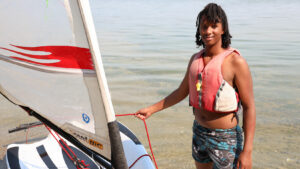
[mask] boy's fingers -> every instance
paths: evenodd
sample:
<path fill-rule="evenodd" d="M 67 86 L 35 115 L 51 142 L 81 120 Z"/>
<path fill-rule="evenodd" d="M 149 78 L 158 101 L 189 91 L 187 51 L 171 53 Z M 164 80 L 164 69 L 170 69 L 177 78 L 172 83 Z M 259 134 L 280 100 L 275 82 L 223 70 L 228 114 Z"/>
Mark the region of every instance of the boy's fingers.
<path fill-rule="evenodd" d="M 240 162 L 238 160 L 237 165 L 237 169 L 239 169 L 240 165 L 239 167 Z"/>
<path fill-rule="evenodd" d="M 144 117 L 140 114 L 136 113 L 135 116 L 140 119 L 143 120 Z"/>

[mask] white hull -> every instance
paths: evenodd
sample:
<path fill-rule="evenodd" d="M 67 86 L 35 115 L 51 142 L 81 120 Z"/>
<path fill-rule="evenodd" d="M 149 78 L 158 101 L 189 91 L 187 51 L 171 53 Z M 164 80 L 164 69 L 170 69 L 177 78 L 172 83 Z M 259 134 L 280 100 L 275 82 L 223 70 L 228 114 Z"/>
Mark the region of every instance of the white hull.
<path fill-rule="evenodd" d="M 50 133 L 46 138 L 34 143 L 30 144 L 12 144 L 7 147 L 6 161 L 7 163 L 8 169 L 47 169 L 51 168 L 66 169 L 76 169 L 75 165 L 71 161 L 64 152 L 60 146 Z M 125 154 L 127 161 L 128 166 L 131 166 L 139 157 L 141 157 L 131 168 L 132 169 L 153 169 L 155 168 L 149 156 L 142 157 L 143 155 L 148 154 L 143 146 L 137 139 L 129 129 L 122 125 L 120 127 L 120 133 Z M 94 169 L 102 168 L 99 164 L 94 161 L 71 143 L 66 141 L 68 145 L 76 155 L 80 159 L 85 161 L 85 163 L 91 165 L 87 168 Z"/>

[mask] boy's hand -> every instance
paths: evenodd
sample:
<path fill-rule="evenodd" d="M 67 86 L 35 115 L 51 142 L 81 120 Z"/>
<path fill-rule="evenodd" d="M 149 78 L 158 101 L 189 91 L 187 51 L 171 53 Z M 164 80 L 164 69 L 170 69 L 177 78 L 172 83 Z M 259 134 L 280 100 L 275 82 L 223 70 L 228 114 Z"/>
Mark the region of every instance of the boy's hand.
<path fill-rule="evenodd" d="M 239 157 L 237 164 L 237 169 L 251 169 L 252 167 L 252 153 L 248 151 L 242 151 Z"/>
<path fill-rule="evenodd" d="M 141 119 L 142 120 L 146 119 L 152 115 L 152 113 L 148 110 L 150 109 L 144 108 L 139 110 L 135 113 L 135 115 L 136 117 Z"/>

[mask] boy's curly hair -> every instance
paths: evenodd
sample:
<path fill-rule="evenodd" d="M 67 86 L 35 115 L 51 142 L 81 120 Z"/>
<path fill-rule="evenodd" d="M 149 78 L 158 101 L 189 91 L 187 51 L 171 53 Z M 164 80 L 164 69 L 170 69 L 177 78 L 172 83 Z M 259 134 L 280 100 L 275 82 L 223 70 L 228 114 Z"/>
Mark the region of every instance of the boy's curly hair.
<path fill-rule="evenodd" d="M 210 23 L 214 24 L 218 23 L 222 23 L 224 34 L 222 34 L 222 48 L 228 48 L 231 43 L 231 39 L 232 37 L 229 32 L 227 17 L 223 9 L 218 5 L 214 3 L 209 3 L 198 15 L 196 22 L 196 25 L 197 29 L 195 37 L 196 37 L 196 41 L 195 41 L 198 47 L 203 46 L 205 49 L 205 44 L 204 44 L 200 34 L 200 23 L 202 18 L 203 18 Z"/>

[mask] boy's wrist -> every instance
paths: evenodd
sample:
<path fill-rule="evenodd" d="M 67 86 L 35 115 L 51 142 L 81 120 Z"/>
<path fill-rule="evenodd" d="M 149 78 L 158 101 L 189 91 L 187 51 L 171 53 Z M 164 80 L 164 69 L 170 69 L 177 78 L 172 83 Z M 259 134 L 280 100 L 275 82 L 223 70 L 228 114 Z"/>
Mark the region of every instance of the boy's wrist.
<path fill-rule="evenodd" d="M 244 148 L 242 151 L 246 153 L 250 153 L 251 155 L 252 151 L 252 148 Z"/>

